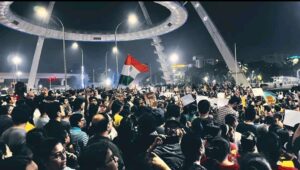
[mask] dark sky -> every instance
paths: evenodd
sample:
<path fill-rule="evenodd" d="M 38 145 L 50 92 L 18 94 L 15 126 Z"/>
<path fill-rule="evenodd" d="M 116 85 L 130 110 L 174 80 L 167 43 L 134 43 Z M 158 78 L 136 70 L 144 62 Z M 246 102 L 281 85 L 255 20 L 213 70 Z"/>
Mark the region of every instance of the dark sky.
<path fill-rule="evenodd" d="M 264 55 L 276 53 L 286 53 L 296 55 L 300 53 L 300 9 L 300 2 L 218 2 L 201 2 L 205 9 L 222 35 L 228 46 L 232 49 L 235 42 L 237 43 L 237 58 L 246 61 L 257 59 Z M 117 24 L 127 17 L 128 13 L 133 11 L 137 13 L 141 24 L 145 21 L 139 6 L 137 2 L 81 2 L 56 2 L 54 7 L 53 14 L 59 17 L 63 22 L 67 30 L 112 32 Z M 187 3 L 185 6 L 189 14 L 187 22 L 180 28 L 170 33 L 161 36 L 166 54 L 177 52 L 180 56 L 180 63 L 192 63 L 192 55 L 202 55 L 208 58 L 222 58 L 209 34 L 191 4 Z M 22 55 L 23 62 L 19 68 L 24 72 L 29 72 L 37 40 L 37 37 L 10 29 L 0 25 L 0 56 L 2 61 L 0 65 L 0 72 L 7 72 L 12 71 L 12 65 L 9 58 L 10 55 L 16 52 Z M 109 50 L 109 67 L 115 70 L 115 59 L 110 50 L 115 42 L 78 42 L 83 49 L 85 58 L 85 64 L 87 71 L 94 69 L 100 71 L 104 71 L 105 52 Z M 157 56 L 153 53 L 154 47 L 150 46 L 151 40 L 141 40 L 125 42 L 119 42 L 118 46 L 121 51 L 119 63 L 123 64 L 126 54 L 130 53 L 139 60 L 144 63 L 151 63 L 154 71 L 158 69 Z M 44 44 L 39 67 L 38 72 L 63 72 L 62 41 L 58 40 L 47 39 Z M 13 11 L 33 22 L 37 22 L 33 15 L 33 6 L 38 4 L 47 6 L 47 2 L 15 2 L 12 6 Z M 145 2 L 148 11 L 153 22 L 157 24 L 161 22 L 169 15 L 169 11 L 163 7 L 152 2 Z M 72 41 L 66 41 L 68 69 L 78 73 L 81 60 L 79 51 L 72 51 L 70 48 Z M 120 27 L 119 32 L 125 32 L 130 31 L 125 23 Z M 141 29 L 146 27 L 144 23 L 137 28 L 129 28 L 132 29 Z"/>

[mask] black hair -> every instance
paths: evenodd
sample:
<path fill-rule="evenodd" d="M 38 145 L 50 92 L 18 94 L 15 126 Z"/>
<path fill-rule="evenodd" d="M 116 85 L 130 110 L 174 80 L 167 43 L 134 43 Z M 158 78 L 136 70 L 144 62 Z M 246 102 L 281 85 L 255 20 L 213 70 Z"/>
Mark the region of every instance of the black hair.
<path fill-rule="evenodd" d="M 78 123 L 80 122 L 83 117 L 83 115 L 78 113 L 76 114 L 72 114 L 69 119 L 69 120 L 71 127 L 78 127 Z"/>
<path fill-rule="evenodd" d="M 53 120 L 57 118 L 59 116 L 58 113 L 59 111 L 60 113 L 60 104 L 57 102 L 50 102 L 52 103 L 47 103 L 46 107 L 47 111 L 47 114 L 49 118 Z"/>
<path fill-rule="evenodd" d="M 1 169 L 4 168 L 2 169 L 17 170 L 25 170 L 28 165 L 32 162 L 32 158 L 31 158 L 24 156 L 14 156 L 7 158 L 3 160 L 0 164 Z"/>
<path fill-rule="evenodd" d="M 275 109 L 276 112 L 280 112 L 281 111 L 281 107 L 279 105 L 275 105 L 274 109 Z"/>
<path fill-rule="evenodd" d="M 185 157 L 185 164 L 184 162 L 185 169 L 189 168 L 192 164 L 194 162 L 197 160 L 199 160 L 200 155 L 201 157 L 200 148 L 203 146 L 202 143 L 201 137 L 198 136 L 192 133 L 190 133 L 185 135 L 184 135 L 181 141 L 181 149 Z"/>
<path fill-rule="evenodd" d="M 116 113 L 120 112 L 123 105 L 119 100 L 115 100 L 112 104 L 111 108 L 112 114 L 113 115 Z"/>
<path fill-rule="evenodd" d="M 167 110 L 165 114 L 165 119 L 167 119 L 171 117 L 176 117 L 176 118 L 180 117 L 180 107 L 178 105 L 174 104 L 170 104 L 167 106 Z"/>
<path fill-rule="evenodd" d="M 273 115 L 274 119 L 278 119 L 278 121 L 282 121 L 283 117 L 281 114 L 277 113 L 276 113 Z"/>
<path fill-rule="evenodd" d="M 264 108 L 267 112 L 270 112 L 271 111 L 271 107 L 267 105 L 265 105 Z"/>
<path fill-rule="evenodd" d="M 109 147 L 108 141 L 104 140 L 100 140 L 102 141 L 90 145 L 85 148 L 80 155 L 79 160 L 80 170 L 96 170 L 101 167 L 105 166 L 105 162 Z"/>
<path fill-rule="evenodd" d="M 217 137 L 213 139 L 209 142 L 209 146 L 206 149 L 207 156 L 212 159 L 214 159 L 218 161 L 218 162 L 222 162 L 230 152 L 230 145 L 228 141 L 221 137 Z"/>
<path fill-rule="evenodd" d="M 254 152 L 257 141 L 256 137 L 252 132 L 246 131 L 248 132 L 243 133 L 241 139 L 241 149 L 243 153 L 250 152 Z"/>
<path fill-rule="evenodd" d="M 156 126 L 156 120 L 153 114 L 146 114 L 148 113 L 144 114 L 139 118 L 138 123 L 138 131 L 140 134 L 147 135 L 153 132 L 154 130 L 155 132 Z"/>
<path fill-rule="evenodd" d="M 253 106 L 250 106 L 246 108 L 245 115 L 245 120 L 248 121 L 254 121 L 256 116 L 256 111 Z"/>
<path fill-rule="evenodd" d="M 73 110 L 76 111 L 80 110 L 82 103 L 84 103 L 84 100 L 80 98 L 76 98 L 73 103 Z"/>
<path fill-rule="evenodd" d="M 227 114 L 225 117 L 225 124 L 226 124 L 233 127 L 235 122 L 237 121 L 237 119 L 235 115 L 233 114 Z"/>
<path fill-rule="evenodd" d="M 209 112 L 210 108 L 210 102 L 207 100 L 202 100 L 198 102 L 198 109 L 200 114 L 205 114 Z"/>
<path fill-rule="evenodd" d="M 44 139 L 41 143 L 38 151 L 38 155 L 40 159 L 44 162 L 48 161 L 49 157 L 50 156 L 52 151 L 55 147 L 57 144 L 61 143 L 58 139 L 54 138 L 48 138 Z"/>
<path fill-rule="evenodd" d="M 275 121 L 274 117 L 270 116 L 266 116 L 264 122 L 266 124 L 271 125 L 275 123 Z"/>
<path fill-rule="evenodd" d="M 12 112 L 11 116 L 12 116 L 13 123 L 17 125 L 19 124 L 26 123 L 28 121 L 29 121 L 30 114 L 30 110 L 29 109 L 27 105 L 27 108 L 24 104 L 24 106 L 18 106 L 13 109 Z"/>
<path fill-rule="evenodd" d="M 280 141 L 279 136 L 272 132 L 269 132 L 264 135 L 260 136 L 257 141 L 257 145 L 258 151 L 263 153 L 272 166 L 276 166 L 276 164 L 279 159 L 279 158 L 281 151 Z"/>
<path fill-rule="evenodd" d="M 241 99 L 240 98 L 236 96 L 232 96 L 229 100 L 228 103 L 231 104 L 240 104 L 241 103 Z"/>
<path fill-rule="evenodd" d="M 257 153 L 249 153 L 242 157 L 239 162 L 240 168 L 240 170 L 272 170 L 270 165 L 266 159 L 266 158 L 261 155 Z"/>
<path fill-rule="evenodd" d="M 45 138 L 45 135 L 43 129 L 38 129 L 37 128 L 30 130 L 26 135 L 26 142 L 27 146 L 31 149 L 34 154 L 36 154 L 38 152 L 39 146 Z"/>

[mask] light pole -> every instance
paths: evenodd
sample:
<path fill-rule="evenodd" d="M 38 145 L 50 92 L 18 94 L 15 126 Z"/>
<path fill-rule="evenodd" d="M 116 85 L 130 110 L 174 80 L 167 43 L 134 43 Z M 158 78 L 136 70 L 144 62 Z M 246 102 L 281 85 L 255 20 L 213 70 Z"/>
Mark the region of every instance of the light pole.
<path fill-rule="evenodd" d="M 72 49 L 78 49 L 79 48 L 81 52 L 81 87 L 84 88 L 85 88 L 84 83 L 84 62 L 83 57 L 84 59 L 83 50 L 81 47 L 79 47 L 78 43 L 74 42 L 72 45 Z"/>
<path fill-rule="evenodd" d="M 15 80 L 15 84 L 17 80 L 18 82 L 18 66 L 22 61 L 20 57 L 16 55 L 16 56 L 13 57 L 12 60 L 15 65 L 15 78 L 16 76 Z"/>
<path fill-rule="evenodd" d="M 65 43 L 65 29 L 63 24 L 61 20 L 57 17 L 53 15 L 52 16 L 53 21 L 54 19 L 54 18 L 59 22 L 62 28 L 63 36 L 63 54 L 64 66 L 64 70 L 65 86 L 65 90 L 67 90 L 67 67 L 66 60 Z M 35 6 L 37 7 L 34 7 L 35 12 L 37 16 L 38 17 L 42 19 L 45 19 L 49 14 L 45 7 Z"/>
<path fill-rule="evenodd" d="M 126 21 L 124 20 L 118 24 L 115 29 L 115 47 L 113 47 L 113 53 L 115 53 L 116 59 L 116 69 L 117 75 L 119 74 L 118 65 L 118 53 L 117 38 L 117 33 L 118 29 L 122 23 L 123 24 Z M 128 17 L 127 21 L 129 24 L 130 25 L 135 25 L 138 21 L 138 19 L 136 15 L 134 14 L 130 14 Z"/>

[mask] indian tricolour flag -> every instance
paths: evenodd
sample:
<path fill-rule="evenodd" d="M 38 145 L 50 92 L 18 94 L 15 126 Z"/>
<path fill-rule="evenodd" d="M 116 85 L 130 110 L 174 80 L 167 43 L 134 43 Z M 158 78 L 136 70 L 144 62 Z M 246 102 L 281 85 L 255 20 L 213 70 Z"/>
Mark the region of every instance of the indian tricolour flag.
<path fill-rule="evenodd" d="M 146 72 L 148 72 L 149 69 L 147 65 L 141 63 L 132 56 L 129 53 L 126 59 L 122 70 L 121 75 L 119 82 L 119 84 L 121 84 L 127 86 L 131 83 L 133 82 L 133 81 L 139 73 Z"/>

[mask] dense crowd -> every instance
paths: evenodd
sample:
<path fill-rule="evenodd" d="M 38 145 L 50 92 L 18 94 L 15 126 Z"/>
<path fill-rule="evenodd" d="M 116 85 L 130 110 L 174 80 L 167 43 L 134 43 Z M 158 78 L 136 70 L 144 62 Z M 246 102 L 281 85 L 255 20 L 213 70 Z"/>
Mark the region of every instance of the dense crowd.
<path fill-rule="evenodd" d="M 299 110 L 298 93 L 290 91 L 277 93 L 277 103 L 267 103 L 263 97 L 255 97 L 251 89 L 233 85 L 227 81 L 221 84 L 202 84 L 198 86 L 186 87 L 162 87 L 139 89 L 117 89 L 111 90 L 87 88 L 79 90 L 55 91 L 44 88 L 36 94 L 32 91 L 25 93 L 25 85 L 18 82 L 14 93 L 1 98 L 0 105 L 0 169 L 9 170 L 44 170 L 70 170 L 74 169 L 85 170 L 98 170 L 102 169 L 111 170 L 121 169 L 136 170 L 146 169 L 175 170 L 290 170 L 300 169 L 300 124 L 290 127 L 283 124 L 286 109 Z M 218 93 L 224 93 L 229 100 L 225 106 L 218 107 L 206 100 L 196 101 L 198 95 L 213 97 L 217 97 Z M 180 98 L 190 93 L 195 100 L 185 106 Z"/>

